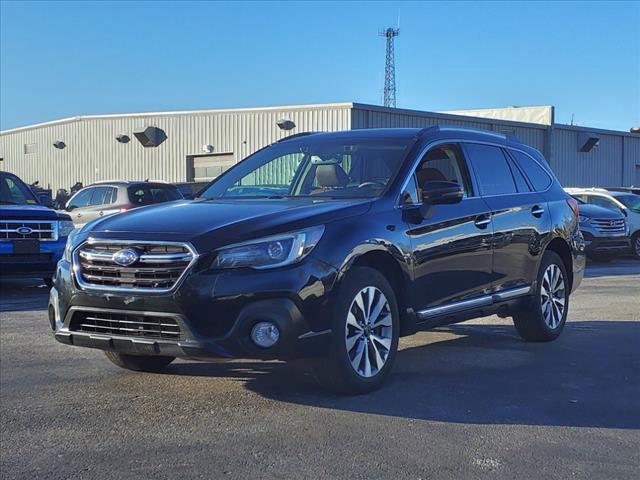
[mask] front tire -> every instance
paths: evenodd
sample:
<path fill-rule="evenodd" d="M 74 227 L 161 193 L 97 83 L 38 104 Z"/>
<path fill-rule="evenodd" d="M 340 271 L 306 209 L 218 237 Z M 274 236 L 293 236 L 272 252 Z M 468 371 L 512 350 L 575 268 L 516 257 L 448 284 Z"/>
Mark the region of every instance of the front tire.
<path fill-rule="evenodd" d="M 110 351 L 104 351 L 106 357 L 113 363 L 119 367 L 126 369 L 135 371 L 156 372 L 163 370 L 167 366 L 175 359 L 175 357 L 161 356 L 143 356 L 123 354 Z"/>
<path fill-rule="evenodd" d="M 561 333 L 566 321 L 569 304 L 569 288 L 568 277 L 565 266 L 560 257 L 554 251 L 546 251 L 543 257 L 538 274 L 536 289 L 527 306 L 513 315 L 513 319 L 516 329 L 522 338 L 528 341 L 542 342 L 555 340 Z"/>
<path fill-rule="evenodd" d="M 364 267 L 353 267 L 342 280 L 337 297 L 332 325 L 332 333 L 327 357 L 317 359 L 313 365 L 314 376 L 323 387 L 335 392 L 354 395 L 370 392 L 380 387 L 388 376 L 396 357 L 399 335 L 399 315 L 396 298 L 393 289 L 385 277 L 375 269 Z"/>

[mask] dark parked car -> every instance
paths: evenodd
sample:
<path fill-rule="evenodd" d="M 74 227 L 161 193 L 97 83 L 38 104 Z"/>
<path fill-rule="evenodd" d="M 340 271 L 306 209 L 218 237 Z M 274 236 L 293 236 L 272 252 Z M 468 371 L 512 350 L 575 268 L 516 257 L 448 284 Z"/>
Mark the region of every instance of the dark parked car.
<path fill-rule="evenodd" d="M 159 182 L 138 182 L 115 181 L 96 183 L 80 190 L 68 200 L 65 208 L 70 214 L 76 226 L 80 227 L 97 218 L 127 211 L 138 207 L 178 200 L 184 198 L 177 187 L 173 185 Z"/>
<path fill-rule="evenodd" d="M 42 278 L 48 285 L 52 285 L 52 279 L 57 263 L 62 256 L 69 233 L 73 230 L 73 224 L 68 215 L 59 213 L 41 203 L 30 187 L 20 180 L 17 176 L 7 172 L 0 172 L 0 275 L 5 278 L 22 277 Z"/>
<path fill-rule="evenodd" d="M 617 256 L 626 255 L 630 250 L 630 243 L 629 228 L 625 216 L 620 212 L 595 205 L 589 204 L 574 196 L 579 203 L 579 227 L 585 241 L 585 252 L 587 257 L 595 261 L 607 261 Z"/>
<path fill-rule="evenodd" d="M 384 129 L 298 135 L 260 150 L 221 175 L 195 200 L 151 207 L 89 223 L 69 241 L 64 260 L 60 262 L 50 304 L 50 319 L 57 341 L 72 345 L 103 349 L 111 362 L 132 370 L 159 370 L 178 357 L 312 358 L 315 375 L 324 386 L 346 393 L 367 392 L 379 386 L 388 375 L 395 360 L 399 337 L 440 325 L 495 313 L 513 317 L 518 333 L 528 341 L 551 341 L 560 335 L 567 317 L 570 295 L 582 280 L 585 265 L 584 242 L 579 230 L 577 201 L 565 193 L 538 151 L 496 133 L 434 127 L 427 129 Z M 256 194 L 256 189 L 265 189 L 270 193 Z"/>

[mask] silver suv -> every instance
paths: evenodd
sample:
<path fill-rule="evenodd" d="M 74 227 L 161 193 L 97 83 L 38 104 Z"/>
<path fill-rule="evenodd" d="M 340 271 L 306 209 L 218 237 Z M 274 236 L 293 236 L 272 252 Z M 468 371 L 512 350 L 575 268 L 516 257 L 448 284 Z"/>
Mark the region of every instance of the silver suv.
<path fill-rule="evenodd" d="M 67 203 L 65 209 L 71 217 L 76 227 L 80 227 L 96 218 L 123 212 L 138 207 L 182 199 L 182 195 L 176 186 L 159 182 L 142 182 L 110 181 L 93 184 L 77 192 Z"/>

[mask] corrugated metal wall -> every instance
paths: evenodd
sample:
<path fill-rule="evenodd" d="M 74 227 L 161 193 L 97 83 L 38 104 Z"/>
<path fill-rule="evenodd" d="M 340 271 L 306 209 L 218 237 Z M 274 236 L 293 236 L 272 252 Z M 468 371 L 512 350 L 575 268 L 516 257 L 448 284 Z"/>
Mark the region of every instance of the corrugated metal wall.
<path fill-rule="evenodd" d="M 578 153 L 577 134 L 586 128 L 558 125 L 548 126 L 500 120 L 493 120 L 437 113 L 387 108 L 360 104 L 343 103 L 322 105 L 266 108 L 84 117 L 0 133 L 0 148 L 1 168 L 17 174 L 29 183 L 39 179 L 41 186 L 49 186 L 53 189 L 68 188 L 78 180 L 85 184 L 108 179 L 154 179 L 168 181 L 185 181 L 187 177 L 187 157 L 202 154 L 202 145 L 213 145 L 216 153 L 232 153 L 236 161 L 287 135 L 275 123 L 282 118 L 289 118 L 297 124 L 294 132 L 340 130 L 383 127 L 426 127 L 434 125 L 449 125 L 485 129 L 514 135 L 523 142 L 543 152 L 563 184 L 574 186 L 616 186 L 633 184 L 640 165 L 640 137 L 623 132 L 596 131 L 601 138 L 599 147 L 588 153 Z M 133 131 L 146 126 L 156 126 L 163 129 L 169 137 L 158 148 L 144 148 L 133 136 Z M 287 164 L 282 172 L 268 172 L 269 178 L 285 178 L 292 166 Z M 127 144 L 117 143 L 115 136 L 126 133 L 133 139 Z M 63 139 L 67 146 L 64 150 L 53 149 L 52 142 Z M 37 150 L 33 153 L 25 154 L 25 145 Z"/>
<path fill-rule="evenodd" d="M 640 164 L 640 137 L 622 133 L 606 133 L 597 130 L 593 131 L 600 139 L 599 145 L 588 152 L 578 152 L 579 134 L 589 130 L 585 128 L 555 125 L 553 129 L 550 162 L 560 181 L 567 186 L 585 187 L 600 186 L 629 186 L 634 183 L 635 165 Z"/>
<path fill-rule="evenodd" d="M 185 181 L 187 174 L 186 156 L 202 154 L 202 145 L 213 145 L 216 153 L 233 153 L 237 162 L 258 149 L 288 135 L 275 125 L 279 119 L 288 118 L 294 121 L 297 127 L 295 131 L 325 131 L 346 130 L 351 128 L 350 104 L 289 107 L 268 109 L 173 113 L 145 115 L 85 117 L 55 124 L 4 132 L 0 136 L 0 158 L 4 158 L 1 167 L 16 174 L 28 182 L 39 180 L 42 187 L 50 185 L 52 189 L 68 188 L 78 180 L 86 184 L 101 180 L 116 179 L 138 180 L 147 178 L 166 181 Z M 167 133 L 167 140 L 158 147 L 144 148 L 133 136 L 133 131 L 146 126 L 157 126 Z M 118 143 L 115 138 L 119 133 L 131 136 L 131 142 L 124 144 Z M 36 144 L 37 152 L 30 154 L 24 154 L 25 144 Z M 67 146 L 61 150 L 54 148 L 51 143 L 62 139 Z"/>
<path fill-rule="evenodd" d="M 477 118 L 472 120 L 468 117 L 435 113 L 404 110 L 391 111 L 387 109 L 355 104 L 352 120 L 352 128 L 381 128 L 385 127 L 404 128 L 423 128 L 436 125 L 445 126 L 455 126 L 476 128 L 500 132 L 516 136 L 520 141 L 541 151 L 544 149 L 544 140 L 546 127 L 539 125 L 524 125 L 518 122 L 491 120 Z"/>

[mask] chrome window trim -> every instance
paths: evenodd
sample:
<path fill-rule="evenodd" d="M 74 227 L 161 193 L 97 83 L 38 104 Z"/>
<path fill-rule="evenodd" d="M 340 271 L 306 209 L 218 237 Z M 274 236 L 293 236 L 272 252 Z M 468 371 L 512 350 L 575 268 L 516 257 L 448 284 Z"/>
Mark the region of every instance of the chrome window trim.
<path fill-rule="evenodd" d="M 32 230 L 32 232 L 43 233 L 47 232 L 51 232 L 53 238 L 39 239 L 34 239 L 42 242 L 46 242 L 57 241 L 59 238 L 59 222 L 61 221 L 56 219 L 32 220 L 0 219 L 0 223 L 20 223 L 25 225 L 30 224 L 47 223 L 51 224 L 51 230 L 43 230 L 39 229 L 35 230 Z M 17 233 L 17 229 L 2 229 L 0 232 L 5 233 L 9 233 L 13 232 Z M 15 240 L 21 240 L 19 239 L 0 239 L 2 241 L 9 242 Z"/>
<path fill-rule="evenodd" d="M 541 191 L 521 192 L 517 192 L 509 194 L 489 195 L 480 195 L 479 193 L 472 196 L 465 196 L 465 198 L 487 198 L 517 195 L 525 195 L 535 193 L 546 193 L 552 188 L 555 179 L 547 172 L 546 168 L 542 166 L 538 160 L 522 149 L 503 143 L 498 143 L 478 140 L 460 139 L 439 139 L 427 144 L 420 152 L 414 161 L 409 174 L 404 180 L 396 201 L 396 208 L 401 208 L 406 205 L 402 205 L 402 194 L 406 188 L 412 176 L 415 172 L 420 162 L 429 150 L 439 145 L 455 143 L 461 144 L 472 143 L 497 147 L 503 149 L 511 149 L 527 155 L 534 161 L 540 165 L 551 178 L 552 180 L 546 190 Z M 470 163 L 465 154 L 464 162 L 470 175 L 473 175 L 476 182 L 475 174 L 472 170 Z"/>
<path fill-rule="evenodd" d="M 99 239 L 99 238 L 90 237 L 75 247 L 72 253 L 72 267 L 76 281 L 81 290 L 88 291 L 139 294 L 166 294 L 174 292 L 181 284 L 186 276 L 192 269 L 199 257 L 199 255 L 191 243 L 187 242 L 159 241 L 131 240 Z M 80 248 L 86 245 L 96 245 L 94 244 L 129 245 L 165 245 L 180 246 L 186 248 L 193 258 L 175 282 L 170 288 L 159 288 L 137 287 L 138 288 L 106 286 L 88 284 L 83 281 L 80 269 L 80 263 L 79 252 Z"/>

